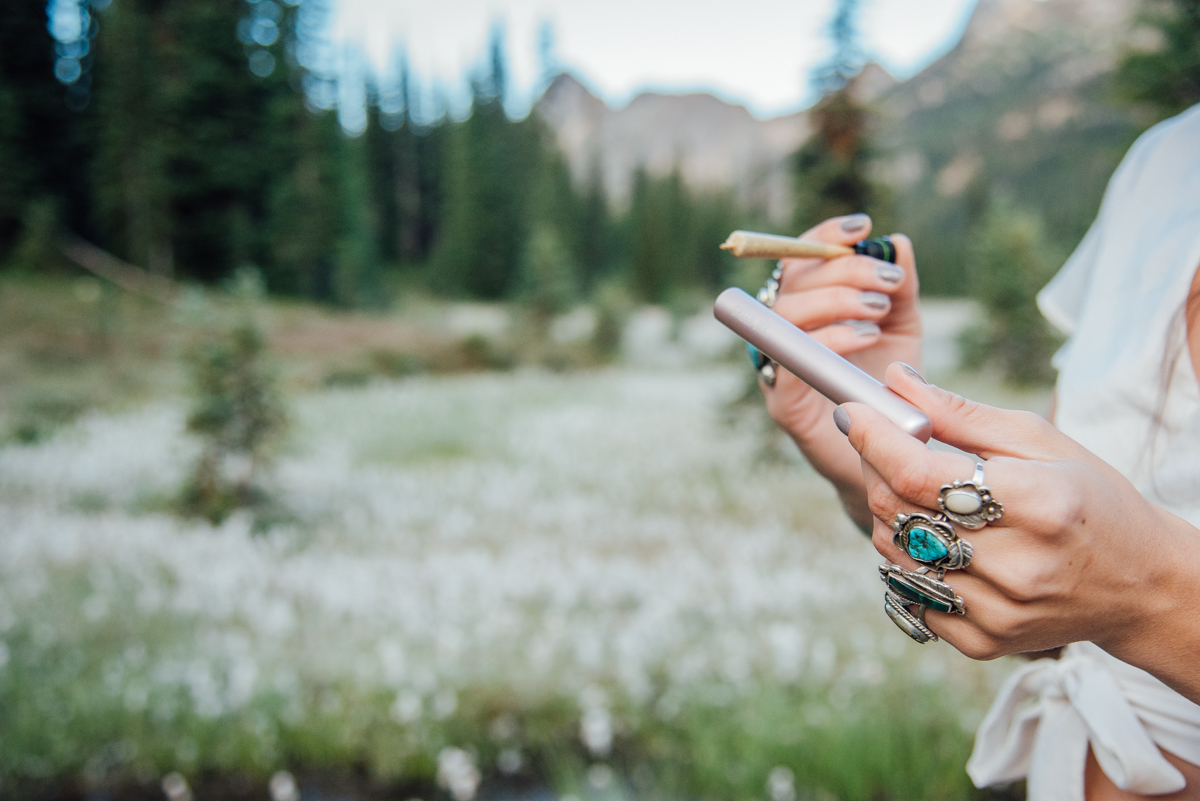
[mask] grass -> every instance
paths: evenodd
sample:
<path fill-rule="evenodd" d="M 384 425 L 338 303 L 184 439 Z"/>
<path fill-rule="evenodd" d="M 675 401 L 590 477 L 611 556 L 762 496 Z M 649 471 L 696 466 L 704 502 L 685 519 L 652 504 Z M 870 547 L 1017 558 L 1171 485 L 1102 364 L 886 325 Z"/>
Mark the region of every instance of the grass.
<path fill-rule="evenodd" d="M 189 316 L 117 297 L 121 335 L 83 361 L 37 362 L 32 344 L 56 339 L 81 308 L 70 284 L 5 282 L 2 297 L 25 299 L 25 327 L 5 318 L 4 380 L 26 388 L 57 382 L 87 396 L 92 411 L 36 440 L 0 446 L 0 791 L 11 797 L 87 794 L 112 798 L 143 797 L 171 770 L 185 774 L 200 797 L 262 797 L 272 772 L 291 769 L 309 795 L 323 787 L 344 797 L 439 798 L 437 757 L 447 748 L 463 748 L 484 776 L 483 794 L 546 792 L 594 801 L 624 798 L 845 799 L 973 797 L 963 770 L 971 733 L 1005 667 L 970 663 L 945 645 L 916 647 L 883 618 L 873 549 L 840 514 L 832 492 L 797 459 L 764 461 L 757 424 L 725 410 L 742 382 L 740 365 L 421 374 L 328 388 L 328 370 L 388 346 L 406 352 L 458 341 L 415 313 L 390 317 L 344 316 L 291 304 L 263 304 L 258 310 L 286 376 L 296 429 L 271 481 L 289 520 L 258 537 L 238 514 L 219 526 L 171 517 L 154 504 L 181 483 L 197 447 L 183 433 L 182 380 L 174 358 L 207 324 L 194 307 Z M 139 378 L 130 386 L 114 379 L 122 363 Z"/>

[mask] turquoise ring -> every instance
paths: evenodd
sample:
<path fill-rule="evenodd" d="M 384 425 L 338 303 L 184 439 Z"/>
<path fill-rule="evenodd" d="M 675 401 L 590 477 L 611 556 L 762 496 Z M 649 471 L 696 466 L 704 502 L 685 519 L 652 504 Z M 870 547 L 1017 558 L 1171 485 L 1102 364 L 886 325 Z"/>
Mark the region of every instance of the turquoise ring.
<path fill-rule="evenodd" d="M 884 609 L 889 618 L 903 631 L 920 644 L 938 641 L 938 637 L 929 629 L 924 620 L 927 609 L 948 613 L 964 615 L 966 610 L 963 599 L 956 594 L 950 585 L 923 572 L 928 567 L 916 572 L 906 570 L 896 565 L 886 564 L 879 567 L 881 578 L 887 586 L 884 599 Z"/>
<path fill-rule="evenodd" d="M 935 611 L 965 615 L 965 605 L 963 599 L 955 593 L 950 585 L 929 575 L 906 570 L 896 565 L 886 564 L 879 567 L 881 578 L 888 588 L 889 594 L 898 597 L 906 605 L 918 605 Z"/>
<path fill-rule="evenodd" d="M 896 546 L 917 562 L 941 571 L 967 568 L 974 553 L 971 544 L 959 538 L 950 523 L 921 513 L 897 514 L 892 524 L 894 533 L 893 541 Z"/>

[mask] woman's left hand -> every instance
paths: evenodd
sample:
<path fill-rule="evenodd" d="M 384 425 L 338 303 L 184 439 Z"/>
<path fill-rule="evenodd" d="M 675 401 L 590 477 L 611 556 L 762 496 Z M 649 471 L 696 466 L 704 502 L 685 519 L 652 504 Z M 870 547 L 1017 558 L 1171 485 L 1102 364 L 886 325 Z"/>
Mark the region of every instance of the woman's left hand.
<path fill-rule="evenodd" d="M 1200 649 L 1200 625 L 1195 622 L 1200 596 L 1200 562 L 1195 555 L 1200 533 L 1186 522 L 1149 502 L 1116 470 L 1035 414 L 1002 410 L 970 401 L 926 383 L 920 376 L 895 363 L 886 372 L 887 386 L 926 412 L 934 424 L 933 438 L 980 457 L 992 496 L 1003 505 L 1003 517 L 978 531 L 955 530 L 972 544 L 975 553 L 968 568 L 947 573 L 944 580 L 965 600 L 966 616 L 927 611 L 927 627 L 971 658 L 990 659 L 1011 653 L 1043 650 L 1090 639 L 1116 656 L 1158 676 L 1195 701 L 1200 697 L 1200 672 L 1194 669 Z M 938 510 L 937 498 L 942 485 L 971 478 L 976 460 L 965 455 L 931 450 L 864 404 L 848 403 L 840 407 L 850 419 L 848 438 L 862 458 L 869 507 L 874 517 L 873 544 L 889 561 L 911 570 L 920 566 L 894 545 L 891 522 L 897 513 Z"/>

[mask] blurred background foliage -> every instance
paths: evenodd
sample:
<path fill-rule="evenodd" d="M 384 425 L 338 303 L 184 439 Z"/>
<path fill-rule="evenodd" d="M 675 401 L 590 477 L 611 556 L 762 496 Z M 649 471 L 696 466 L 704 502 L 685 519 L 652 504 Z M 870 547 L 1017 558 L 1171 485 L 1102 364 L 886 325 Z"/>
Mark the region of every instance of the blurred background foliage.
<path fill-rule="evenodd" d="M 0 263 L 12 270 L 44 270 L 54 265 L 53 232 L 79 234 L 129 263 L 171 278 L 217 283 L 245 264 L 259 268 L 271 293 L 360 308 L 389 305 L 398 285 L 446 296 L 489 300 L 523 298 L 522 275 L 551 236 L 560 250 L 572 301 L 582 299 L 609 277 L 623 276 L 640 299 L 659 303 L 692 286 L 709 290 L 728 280 L 732 262 L 714 247 L 740 219 L 729 195 L 695 196 L 674 176 L 640 176 L 632 208 L 616 213 L 597 182 L 577 186 L 536 114 L 516 121 L 505 114 L 506 64 L 498 30 L 490 46 L 486 70 L 474 79 L 471 107 L 464 120 L 443 115 L 424 125 L 408 114 L 407 76 L 400 76 L 401 109 L 384 112 L 374 87 L 366 132 L 353 138 L 340 131 L 335 111 L 318 109 L 310 100 L 331 79 L 301 65 L 296 53 L 321 45 L 323 2 L 135 0 L 83 3 L 80 38 L 65 44 L 49 35 L 44 1 L 23 0 L 5 5 L 0 31 L 0 118 Z"/>
<path fill-rule="evenodd" d="M 284 1 L 85 0 L 73 40 L 51 37 L 42 0 L 14 0 L 0 15 L 0 265 L 34 271 L 54 266 L 53 233 L 79 235 L 132 264 L 162 275 L 214 284 L 248 263 L 260 269 L 272 293 L 361 308 L 386 306 L 405 288 L 460 298 L 513 299 L 524 295 L 521 274 L 553 231 L 575 300 L 586 299 L 604 280 L 621 279 L 637 300 L 658 303 L 746 278 L 714 245 L 733 227 L 773 226 L 761 210 L 737 201 L 732 192 L 695 190 L 678 173 L 637 172 L 630 201 L 614 204 L 598 178 L 574 180 L 538 114 L 512 120 L 505 114 L 506 59 L 497 29 L 463 120 L 443 114 L 421 124 L 410 115 L 409 76 L 402 68 L 397 86 L 368 86 L 368 124 L 362 136 L 346 136 L 325 101 L 336 81 L 311 54 L 325 47 L 326 0 Z M 946 58 L 878 101 L 867 102 L 855 86 L 866 63 L 855 32 L 856 3 L 842 3 L 830 29 L 835 55 L 813 77 L 823 94 L 811 112 L 812 134 L 793 157 L 792 231 L 799 232 L 828 215 L 864 211 L 915 238 L 921 258 L 923 289 L 933 295 L 965 296 L 970 283 L 963 254 L 996 195 L 1042 218 L 1048 242 L 1068 251 L 1092 219 L 1107 177 L 1138 131 L 1200 98 L 1196 2 L 1160 0 L 1149 3 L 1140 23 L 1159 43 L 1129 52 L 1119 70 L 1084 79 L 1071 103 L 1087 108 L 1087 120 L 1066 126 L 1026 124 L 1017 109 L 1060 83 L 1065 45 L 1033 35 L 1013 44 L 1015 72 L 998 81 L 996 64 L 980 64 L 978 75 L 952 75 Z M 930 165 L 913 181 L 889 176 L 886 162 L 908 158 Z"/>
<path fill-rule="evenodd" d="M 616 684 L 603 704 L 553 687 L 524 698 L 494 675 L 410 696 L 354 677 L 374 628 L 347 647 L 345 673 L 302 672 L 347 630 L 340 603 L 370 571 L 323 575 L 354 552 L 398 572 L 434 553 L 448 587 L 478 566 L 477 553 L 504 553 L 562 510 L 532 502 L 492 540 L 499 501 L 562 480 L 594 450 L 618 452 L 560 505 L 572 514 L 599 502 L 604 555 L 593 562 L 616 582 L 659 552 L 658 540 L 612 545 L 631 522 L 659 535 L 667 519 L 688 532 L 667 555 L 706 556 L 691 536 L 708 524 L 764 525 L 787 546 L 822 549 L 840 517 L 811 472 L 776 448 L 774 461 L 739 454 L 738 418 L 710 427 L 724 384 L 670 375 L 668 356 L 717 288 L 761 282 L 765 264 L 737 264 L 715 246 L 735 227 L 800 232 L 827 215 L 864 211 L 916 240 L 924 294 L 972 298 L 984 314 L 962 337 L 965 365 L 1022 386 L 1048 382 L 1055 338 L 1035 309 L 1035 295 L 1088 227 L 1111 171 L 1140 130 L 1200 100 L 1200 2 L 1149 0 L 1139 23 L 1152 40 L 1092 74 L 1086 48 L 1035 32 L 1001 48 L 1005 58 L 961 70 L 953 54 L 880 96 L 867 91 L 872 75 L 854 33 L 858 3 L 841 0 L 830 29 L 835 55 L 813 76 L 822 96 L 809 114 L 810 134 L 787 161 L 790 213 L 775 218 L 733 189 L 696 188 L 683 169 L 634 169 L 627 198 L 610 194 L 598 163 L 581 178 L 538 113 L 514 120 L 505 110 L 507 64 L 499 31 L 490 41 L 465 114 L 414 118 L 406 70 L 389 86 L 369 86 L 365 131 L 347 134 L 335 111 L 336 78 L 320 67 L 330 9 L 326 0 L 84 0 L 74 25 L 50 32 L 45 0 L 10 0 L 0 6 L 0 412 L 4 439 L 0 503 L 29 502 L 53 536 L 72 525 L 142 554 L 166 584 L 184 585 L 222 559 L 221 576 L 269 553 L 282 573 L 315 541 L 323 545 L 321 570 L 295 580 L 306 628 L 329 597 L 336 612 L 324 635 L 299 634 L 280 683 L 215 713 L 195 714 L 196 686 L 217 692 L 203 637 L 232 632 L 247 621 L 169 614 L 86 560 L 23 577 L 18 616 L 0 602 L 0 795 L 77 797 L 121 786 L 144 798 L 164 770 L 187 770 L 199 797 L 266 797 L 266 776 L 288 764 L 308 771 L 306 788 L 352 774 L 356 795 L 470 798 L 483 770 L 499 794 L 556 791 L 595 801 L 635 798 L 966 798 L 972 793 L 962 769 L 987 674 L 963 669 L 950 681 L 899 641 L 876 637 L 855 610 L 815 622 L 848 639 L 827 652 L 813 644 L 803 680 L 754 673 L 742 682 L 674 686 L 664 677 L 637 703 Z M 507 370 L 527 363 L 562 371 L 615 361 L 632 321 L 662 330 L 649 371 L 563 380 L 527 373 L 439 380 L 440 374 Z M 720 636 L 762 635 L 764 651 L 787 657 L 793 606 L 775 620 L 729 617 Z M 54 433 L 115 397 L 148 405 L 129 421 L 99 421 L 66 443 Z M 149 403 L 191 395 L 190 441 L 166 440 Z M 613 632 L 659 588 L 638 573 L 642 596 L 600 581 L 618 606 Z M 455 301 L 470 326 L 421 327 L 422 300 Z M 535 578 L 569 576 L 546 590 L 606 610 L 548 556 Z M 604 428 L 562 463 L 563 437 L 599 418 Z M 339 440 L 306 461 L 286 451 L 302 438 Z M 685 659 L 738 653 L 707 633 Z M 561 613 L 519 598 L 534 628 Z M 260 598 L 262 575 L 222 600 Z M 550 539 L 589 535 L 574 518 Z M 682 443 L 708 438 L 710 449 L 690 459 Z M 489 464 L 485 450 L 520 447 L 503 462 Z M 694 496 L 659 486 L 681 474 Z M 1084 76 L 1060 93 L 1065 63 Z M 150 479 L 136 471 L 139 452 L 152 453 Z M 680 422 L 672 407 L 704 395 Z M 395 484 L 380 464 L 412 469 Z M 464 586 L 487 587 L 488 575 L 468 574 Z M 364 427 L 357 455 L 342 442 Z M 528 655 L 519 653 L 512 675 L 526 676 Z M 370 515 L 354 504 L 371 487 Z M 475 492 L 492 467 L 502 479 Z M 610 571 L 609 548 L 629 561 Z M 168 675 L 148 690 L 153 665 Z M 264 639 L 263 665 L 279 650 Z M 728 530 L 706 534 L 726 547 Z"/>

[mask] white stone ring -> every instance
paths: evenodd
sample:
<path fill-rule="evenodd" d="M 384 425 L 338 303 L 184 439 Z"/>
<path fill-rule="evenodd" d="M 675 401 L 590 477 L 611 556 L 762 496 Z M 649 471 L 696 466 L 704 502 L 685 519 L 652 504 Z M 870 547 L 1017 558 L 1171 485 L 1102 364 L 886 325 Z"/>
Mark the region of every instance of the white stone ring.
<path fill-rule="evenodd" d="M 984 472 L 982 462 L 977 462 L 972 478 L 968 481 L 958 481 L 942 486 L 938 498 L 938 505 L 947 518 L 969 530 L 981 529 L 989 523 L 1000 519 L 1003 515 L 1003 505 L 992 497 L 989 489 L 985 484 Z"/>

